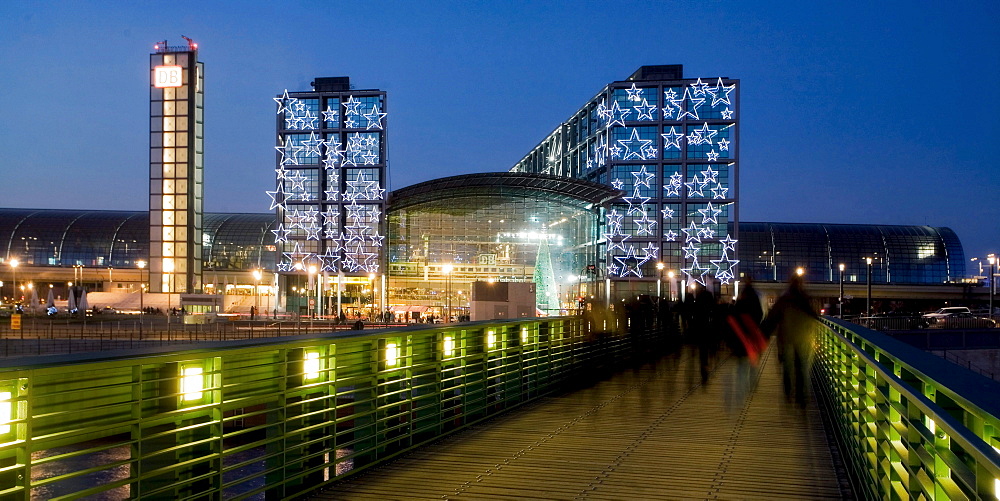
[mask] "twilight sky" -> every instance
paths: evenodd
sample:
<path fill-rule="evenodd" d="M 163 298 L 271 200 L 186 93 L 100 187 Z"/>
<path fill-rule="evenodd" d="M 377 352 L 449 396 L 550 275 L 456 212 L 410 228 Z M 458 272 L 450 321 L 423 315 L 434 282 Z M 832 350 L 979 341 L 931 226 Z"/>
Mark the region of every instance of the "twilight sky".
<path fill-rule="evenodd" d="M 952 227 L 961 238 L 968 258 L 1000 251 L 1000 175 L 985 153 L 997 150 L 1000 67 L 1000 3 L 993 0 L 963 2 L 893 1 L 853 3 L 698 1 L 615 2 L 580 0 L 560 2 L 448 1 L 211 1 L 131 2 L 31 0 L 0 3 L 0 207 L 146 210 L 148 186 L 148 55 L 157 40 L 181 46 L 183 34 L 198 42 L 206 70 L 206 210 L 210 212 L 266 212 L 274 179 L 274 94 L 307 89 L 316 76 L 350 76 L 356 87 L 387 90 L 390 189 L 463 172 L 505 171 L 609 81 L 622 80 L 643 64 L 684 64 L 685 76 L 741 78 L 741 220 L 754 221 L 907 224 Z"/>

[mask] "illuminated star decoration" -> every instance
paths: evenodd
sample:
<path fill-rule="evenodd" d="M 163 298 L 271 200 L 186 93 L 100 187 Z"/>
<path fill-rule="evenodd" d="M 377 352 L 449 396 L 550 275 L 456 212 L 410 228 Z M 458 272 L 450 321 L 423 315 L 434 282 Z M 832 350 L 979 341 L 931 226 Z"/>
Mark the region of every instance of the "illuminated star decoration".
<path fill-rule="evenodd" d="M 699 77 L 695 83 L 690 84 L 690 86 L 693 90 L 695 96 L 704 96 L 709 88 L 709 84 L 705 83 Z"/>
<path fill-rule="evenodd" d="M 355 115 L 359 115 L 358 108 L 362 105 L 362 101 L 355 100 L 353 96 L 349 96 L 347 101 L 343 102 L 342 104 L 345 108 L 345 114 Z"/>
<path fill-rule="evenodd" d="M 269 210 L 273 210 L 276 208 L 280 208 L 284 209 L 288 193 L 284 191 L 284 182 L 279 182 L 275 191 L 267 191 L 265 192 L 271 199 Z"/>
<path fill-rule="evenodd" d="M 664 239 L 667 241 L 676 241 L 677 237 L 680 236 L 676 232 L 672 230 L 668 230 L 664 235 Z"/>
<path fill-rule="evenodd" d="M 297 98 L 289 98 L 287 88 L 281 97 L 271 98 L 278 104 L 278 108 L 276 114 L 281 114 L 285 112 L 292 112 L 291 107 L 293 107 L 298 100 Z"/>
<path fill-rule="evenodd" d="M 634 220 L 636 227 L 636 234 L 640 236 L 647 236 L 653 234 L 653 229 L 656 224 L 656 219 L 650 219 L 647 214 L 643 213 L 642 217 Z"/>
<path fill-rule="evenodd" d="M 275 230 L 269 230 L 275 234 L 275 243 L 282 243 L 288 241 L 288 234 L 292 231 L 285 228 L 283 223 L 279 223 Z"/>
<path fill-rule="evenodd" d="M 638 89 L 635 83 L 633 83 L 631 88 L 626 90 L 628 95 L 628 99 L 632 101 L 639 101 L 641 98 L 642 89 Z"/>
<path fill-rule="evenodd" d="M 688 268 L 682 268 L 681 270 L 688 278 L 687 283 L 690 284 L 696 282 L 704 286 L 706 285 L 704 276 L 710 272 L 710 268 L 700 266 L 697 260 L 693 260 Z"/>
<path fill-rule="evenodd" d="M 371 112 L 363 115 L 368 121 L 366 129 L 370 130 L 371 128 L 383 129 L 382 120 L 387 114 L 385 113 L 381 113 L 377 105 L 373 104 Z"/>
<path fill-rule="evenodd" d="M 626 118 L 633 111 L 629 108 L 621 108 L 618 104 L 617 100 L 614 100 L 610 109 L 609 108 L 610 119 L 608 125 L 606 126 L 611 127 L 617 124 L 624 127 Z"/>
<path fill-rule="evenodd" d="M 732 119 L 733 113 L 733 111 L 727 108 L 721 112 L 721 115 L 723 119 L 728 119 L 726 120 Z"/>
<path fill-rule="evenodd" d="M 719 243 L 723 246 L 722 248 L 723 252 L 731 251 L 735 252 L 735 246 L 738 240 L 732 239 L 731 235 L 727 234 L 724 239 L 719 240 Z"/>
<path fill-rule="evenodd" d="M 633 274 L 637 277 L 642 277 L 640 266 L 650 259 L 637 256 L 635 247 L 630 245 L 627 248 L 624 256 L 614 256 L 614 260 L 619 264 L 622 270 L 620 276 L 624 277 Z"/>
<path fill-rule="evenodd" d="M 730 142 L 725 138 L 721 138 L 718 142 L 719 150 L 722 151 L 728 151 Z"/>
<path fill-rule="evenodd" d="M 740 260 L 730 259 L 727 253 L 724 252 L 719 260 L 710 260 L 711 263 L 716 266 L 716 270 L 715 275 L 721 283 L 728 284 L 734 277 L 733 269 Z"/>
<path fill-rule="evenodd" d="M 712 144 L 712 140 L 718 133 L 718 131 L 712 130 L 706 121 L 701 128 L 693 129 L 687 137 L 688 143 L 693 145 L 708 144 Z"/>
<path fill-rule="evenodd" d="M 318 157 L 321 155 L 320 148 L 324 143 L 324 141 L 318 138 L 314 132 L 310 132 L 309 138 L 305 140 L 301 141 L 302 150 L 302 154 L 306 156 L 313 156 Z"/>
<path fill-rule="evenodd" d="M 693 220 L 688 227 L 682 228 L 682 231 L 685 235 L 685 243 L 696 241 L 701 244 L 701 236 L 703 229 L 697 226 Z"/>
<path fill-rule="evenodd" d="M 625 150 L 623 160 L 637 159 L 642 160 L 647 159 L 643 150 L 645 147 L 650 145 L 654 141 L 649 139 L 640 139 L 638 129 L 632 129 L 630 138 L 626 140 L 619 140 L 615 141 Z"/>
<path fill-rule="evenodd" d="M 664 196 L 669 197 L 680 197 L 680 190 L 683 185 L 682 181 L 684 176 L 678 172 L 671 175 L 670 180 L 668 184 L 664 186 L 665 193 Z"/>
<path fill-rule="evenodd" d="M 621 190 L 624 184 L 620 179 L 614 179 L 611 183 L 614 188 L 620 190 Z"/>
<path fill-rule="evenodd" d="M 721 103 L 731 107 L 732 104 L 730 98 L 730 93 L 734 91 L 735 87 L 735 83 L 726 87 L 721 78 L 719 78 L 716 87 L 706 87 L 706 91 L 712 96 L 711 106 L 714 107 Z"/>
<path fill-rule="evenodd" d="M 339 118 L 339 109 L 332 108 L 328 105 L 327 109 L 324 111 L 322 111 L 323 119 L 326 122 L 334 124 L 335 128 Z"/>
<path fill-rule="evenodd" d="M 693 243 L 689 243 L 681 249 L 684 251 L 684 259 L 697 259 L 699 250 L 700 252 L 700 247 Z"/>
<path fill-rule="evenodd" d="M 281 154 L 280 165 L 298 165 L 298 161 L 297 154 L 304 148 L 301 146 L 295 145 L 293 137 L 287 136 L 282 144 L 282 138 L 278 138 L 279 146 L 273 147 Z"/>
<path fill-rule="evenodd" d="M 656 119 L 654 115 L 657 110 L 657 106 L 649 104 L 644 97 L 641 104 L 633 107 L 637 111 L 636 120 L 646 120 L 651 121 Z"/>
<path fill-rule="evenodd" d="M 634 177 L 634 184 L 636 187 L 640 186 L 644 186 L 648 188 L 652 188 L 650 182 L 655 178 L 655 174 L 647 172 L 645 164 L 643 165 L 638 172 L 633 172 L 632 174 Z"/>
<path fill-rule="evenodd" d="M 674 127 L 671 125 L 669 132 L 661 134 L 661 135 L 664 140 L 664 150 L 672 148 L 681 149 L 680 141 L 686 136 L 675 131 Z"/>
<path fill-rule="evenodd" d="M 350 201 L 359 200 L 382 200 L 385 190 L 379 187 L 377 180 L 369 180 L 365 171 L 358 171 L 356 178 L 353 180 L 347 180 L 346 184 L 348 189 L 343 195 L 344 200 Z"/>
<path fill-rule="evenodd" d="M 700 119 L 698 112 L 698 108 L 704 104 L 705 98 L 698 98 L 691 95 L 691 88 L 685 88 L 683 96 L 679 99 L 674 99 L 670 101 L 677 109 L 678 116 L 675 117 L 676 120 L 682 120 L 687 117 L 697 120 Z"/>
<path fill-rule="evenodd" d="M 675 210 L 668 207 L 661 210 L 662 215 L 665 220 L 673 219 L 675 214 Z"/>
<path fill-rule="evenodd" d="M 711 202 L 707 203 L 707 208 L 703 209 L 698 209 L 698 212 L 702 215 L 702 219 L 701 224 L 718 224 L 717 216 L 723 212 L 721 209 L 715 208 Z"/>
<path fill-rule="evenodd" d="M 626 215 L 631 216 L 633 212 L 640 212 L 645 214 L 645 205 L 650 199 L 650 197 L 645 197 L 641 195 L 641 191 L 637 185 L 633 190 L 632 196 L 626 197 L 622 197 L 622 200 L 626 202 L 629 206 L 628 210 Z"/>

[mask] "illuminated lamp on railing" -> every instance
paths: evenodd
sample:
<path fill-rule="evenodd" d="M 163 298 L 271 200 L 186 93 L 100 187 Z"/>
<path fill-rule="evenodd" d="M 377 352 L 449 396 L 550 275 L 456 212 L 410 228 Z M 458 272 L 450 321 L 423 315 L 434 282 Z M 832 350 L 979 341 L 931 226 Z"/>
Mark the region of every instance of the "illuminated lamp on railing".
<path fill-rule="evenodd" d="M 319 378 L 320 373 L 320 356 L 319 352 L 306 352 L 303 362 L 303 371 L 305 379 L 310 380 Z"/>
<path fill-rule="evenodd" d="M 496 342 L 496 335 L 494 330 L 489 330 L 487 333 L 487 349 L 490 350 L 494 349 Z"/>
<path fill-rule="evenodd" d="M 523 343 L 527 343 L 528 339 L 528 330 L 526 327 L 522 327 L 521 330 L 521 342 Z"/>
<path fill-rule="evenodd" d="M 385 350 L 385 363 L 387 367 L 393 367 L 398 364 L 399 354 L 399 349 L 397 343 L 387 343 Z"/>
<path fill-rule="evenodd" d="M 444 356 L 449 358 L 454 356 L 455 350 L 455 344 L 453 336 L 445 336 L 443 340 L 443 352 Z"/>
<path fill-rule="evenodd" d="M 11 427 L 10 423 L 14 420 L 12 396 L 12 392 L 8 391 L 0 392 L 0 434 L 6 434 L 11 432 Z"/>
<path fill-rule="evenodd" d="M 199 366 L 191 366 L 182 368 L 181 385 L 182 401 L 192 401 L 201 399 L 203 394 L 204 386 L 204 381 L 203 368 Z"/>

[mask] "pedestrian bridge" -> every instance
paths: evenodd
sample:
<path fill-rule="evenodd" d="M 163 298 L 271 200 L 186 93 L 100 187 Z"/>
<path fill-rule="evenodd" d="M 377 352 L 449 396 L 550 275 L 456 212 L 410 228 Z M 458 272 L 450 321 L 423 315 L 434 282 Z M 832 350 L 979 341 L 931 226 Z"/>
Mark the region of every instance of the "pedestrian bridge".
<path fill-rule="evenodd" d="M 311 496 L 320 499 L 480 498 L 869 499 L 1000 499 L 1000 384 L 872 331 L 827 318 L 818 338 L 813 400 L 802 406 L 785 402 L 774 346 L 747 380 L 735 377 L 735 360 L 718 357 L 708 382 L 702 383 L 696 355 L 686 348 L 665 349 L 669 335 L 653 332 L 591 337 L 577 316 L 418 327 L 215 343 L 135 351 L 7 360 L 0 369 L 0 494 L 5 500 L 92 496 L 103 499 L 279 499 Z"/>

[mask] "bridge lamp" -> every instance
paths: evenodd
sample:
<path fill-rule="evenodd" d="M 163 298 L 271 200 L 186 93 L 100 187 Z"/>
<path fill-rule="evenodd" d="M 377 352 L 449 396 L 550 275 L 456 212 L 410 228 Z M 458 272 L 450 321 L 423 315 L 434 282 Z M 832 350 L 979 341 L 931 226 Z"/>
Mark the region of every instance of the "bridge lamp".
<path fill-rule="evenodd" d="M 14 410 L 12 399 L 12 392 L 8 391 L 0 392 L 0 435 L 10 433 L 11 429 L 11 425 L 10 424 L 15 418 L 13 410 Z"/>
<path fill-rule="evenodd" d="M 866 309 L 865 315 L 871 315 L 871 308 L 872 284 L 871 285 L 872 278 L 873 258 L 867 257 L 865 259 L 867 267 L 867 286 Z"/>
<path fill-rule="evenodd" d="M 443 339 L 443 351 L 444 357 L 449 358 L 453 357 L 455 352 L 455 342 L 453 336 L 445 336 Z"/>
<path fill-rule="evenodd" d="M 400 353 L 399 352 L 399 348 L 397 343 L 387 343 L 385 350 L 385 362 L 387 367 L 393 367 L 397 365 Z"/>
<path fill-rule="evenodd" d="M 318 379 L 321 367 L 320 360 L 320 353 L 315 351 L 305 352 L 303 363 L 303 368 L 304 378 L 308 380 Z"/>
<path fill-rule="evenodd" d="M 840 286 L 839 295 L 839 317 L 843 318 L 844 287 L 844 278 L 845 264 L 841 263 L 838 265 L 839 271 L 839 288 Z"/>
<path fill-rule="evenodd" d="M 495 330 L 489 330 L 487 333 L 487 349 L 490 350 L 494 349 L 496 342 L 496 335 Z"/>
<path fill-rule="evenodd" d="M 524 344 L 528 342 L 528 331 L 527 327 L 522 327 L 521 330 L 521 343 Z"/>
<path fill-rule="evenodd" d="M 182 401 L 188 402 L 198 400 L 202 398 L 204 389 L 204 371 L 202 366 L 187 366 L 182 368 L 181 382 L 181 393 Z"/>

